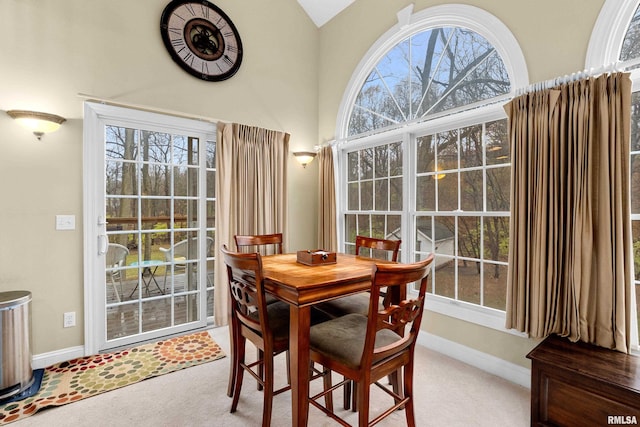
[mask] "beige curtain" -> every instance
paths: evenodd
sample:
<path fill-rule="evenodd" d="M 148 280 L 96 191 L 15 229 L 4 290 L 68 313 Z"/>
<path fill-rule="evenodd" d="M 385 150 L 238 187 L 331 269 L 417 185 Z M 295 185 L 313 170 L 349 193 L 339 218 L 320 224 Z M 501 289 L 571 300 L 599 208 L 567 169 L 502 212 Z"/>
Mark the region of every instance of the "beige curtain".
<path fill-rule="evenodd" d="M 223 244 L 235 251 L 235 244 L 233 238 L 234 234 L 266 234 L 280 232 L 287 236 L 287 163 L 289 139 L 289 133 L 262 129 L 239 124 L 218 123 L 217 129 L 216 156 L 217 179 L 216 184 L 216 243 L 214 309 L 214 318 L 217 325 L 227 325 L 228 305 L 227 279 L 225 275 L 224 261 L 220 255 L 219 249 Z"/>
<path fill-rule="evenodd" d="M 318 239 L 318 247 L 325 250 L 332 251 L 337 251 L 338 247 L 336 221 L 336 197 L 333 152 L 332 147 L 326 146 L 321 149 L 318 154 L 319 166 L 319 216 Z"/>
<path fill-rule="evenodd" d="M 573 82 L 552 89 L 542 90 L 517 97 L 504 107 L 508 114 L 512 163 L 511 215 L 506 327 L 528 333 L 533 337 L 544 337 L 552 333 L 625 352 L 629 352 L 630 336 L 630 307 L 632 272 L 629 191 L 629 154 L 631 82 L 628 74 L 617 73 Z"/>

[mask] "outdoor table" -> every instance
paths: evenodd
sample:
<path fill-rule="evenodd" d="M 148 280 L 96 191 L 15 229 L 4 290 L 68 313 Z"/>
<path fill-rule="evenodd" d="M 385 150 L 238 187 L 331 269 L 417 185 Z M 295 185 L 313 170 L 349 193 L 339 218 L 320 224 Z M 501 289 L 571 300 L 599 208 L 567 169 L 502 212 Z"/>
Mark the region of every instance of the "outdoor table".
<path fill-rule="evenodd" d="M 143 269 L 141 275 L 142 281 L 145 286 L 146 294 L 149 295 L 149 285 L 153 282 L 159 291 L 164 295 L 164 290 L 160 287 L 155 277 L 155 274 L 159 266 L 163 264 L 163 262 L 158 260 L 146 260 L 139 262 L 133 262 L 128 265 L 135 267 L 141 266 Z M 136 285 L 136 286 L 129 296 L 131 298 L 138 288 L 139 282 Z M 147 278 L 145 281 L 145 276 Z"/>

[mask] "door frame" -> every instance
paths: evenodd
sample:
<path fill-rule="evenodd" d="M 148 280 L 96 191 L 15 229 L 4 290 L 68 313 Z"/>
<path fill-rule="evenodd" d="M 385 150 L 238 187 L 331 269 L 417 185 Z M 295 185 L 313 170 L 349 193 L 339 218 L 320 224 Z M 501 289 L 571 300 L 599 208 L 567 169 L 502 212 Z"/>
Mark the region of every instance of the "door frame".
<path fill-rule="evenodd" d="M 202 154 L 207 141 L 215 140 L 216 123 L 133 109 L 128 107 L 103 104 L 87 101 L 84 106 L 83 149 L 83 181 L 84 307 L 84 350 L 86 355 L 94 354 L 106 349 L 106 320 L 105 266 L 104 259 L 107 241 L 106 236 L 105 203 L 104 144 L 105 126 L 111 124 L 130 126 L 137 129 L 151 129 L 155 131 L 173 133 L 187 133 L 200 139 Z M 206 268 L 202 268 L 198 271 L 201 276 L 198 281 L 200 288 L 200 317 L 198 321 L 172 327 L 171 334 L 206 326 L 207 322 L 206 297 L 207 293 Z M 206 156 L 199 155 L 199 192 L 206 188 Z M 167 329 L 163 328 L 136 335 L 144 341 L 167 336 Z M 129 339 L 112 340 L 108 348 L 113 348 L 129 344 Z M 206 198 L 199 203 L 199 218 L 206 218 Z M 206 237 L 206 221 L 200 221 L 199 236 Z M 200 261 L 206 266 L 206 256 L 201 243 Z M 199 239 L 203 242 L 207 239 Z"/>

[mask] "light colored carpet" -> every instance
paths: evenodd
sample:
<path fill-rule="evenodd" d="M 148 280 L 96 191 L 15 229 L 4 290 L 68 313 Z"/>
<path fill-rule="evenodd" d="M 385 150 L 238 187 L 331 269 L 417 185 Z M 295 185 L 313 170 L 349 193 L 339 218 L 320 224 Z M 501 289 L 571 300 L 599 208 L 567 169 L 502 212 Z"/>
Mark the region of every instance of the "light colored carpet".
<path fill-rule="evenodd" d="M 53 427 L 84 426 L 209 426 L 240 427 L 261 425 L 262 395 L 256 388 L 255 381 L 246 374 L 237 413 L 229 413 L 231 399 L 226 396 L 230 357 L 223 359 L 153 378 L 68 405 L 44 410 L 28 418 L 11 424 L 16 427 L 43 426 Z M 419 427 L 431 426 L 462 427 L 529 426 L 530 393 L 527 389 L 422 347 L 418 346 L 416 352 L 415 390 L 416 394 L 416 422 Z M 290 394 L 286 392 L 275 397 L 274 402 L 272 427 L 291 426 Z M 312 406 L 309 413 L 309 426 L 334 426 L 338 425 Z M 210 330 L 212 337 L 229 355 L 228 328 L 222 327 Z M 392 427 L 405 425 L 404 412 L 399 411 L 377 425 Z M 372 407 L 383 401 L 386 406 L 388 396 L 377 393 L 377 388 L 372 386 Z M 278 356 L 277 371 L 285 378 L 284 356 Z M 348 413 L 347 421 L 357 425 L 357 413 Z M 341 389 L 334 398 L 339 408 L 341 400 Z M 312 389 L 321 387 L 320 381 L 315 381 Z M 256 354 L 254 349 L 247 351 L 250 357 Z"/>

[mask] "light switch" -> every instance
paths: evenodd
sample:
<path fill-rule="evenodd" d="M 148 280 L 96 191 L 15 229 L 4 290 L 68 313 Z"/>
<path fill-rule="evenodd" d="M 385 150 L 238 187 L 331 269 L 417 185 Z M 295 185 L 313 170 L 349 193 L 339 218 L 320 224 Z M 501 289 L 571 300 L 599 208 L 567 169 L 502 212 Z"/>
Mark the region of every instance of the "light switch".
<path fill-rule="evenodd" d="M 75 215 L 56 215 L 56 230 L 74 230 L 75 228 Z"/>

